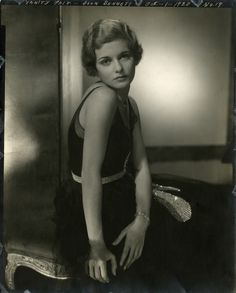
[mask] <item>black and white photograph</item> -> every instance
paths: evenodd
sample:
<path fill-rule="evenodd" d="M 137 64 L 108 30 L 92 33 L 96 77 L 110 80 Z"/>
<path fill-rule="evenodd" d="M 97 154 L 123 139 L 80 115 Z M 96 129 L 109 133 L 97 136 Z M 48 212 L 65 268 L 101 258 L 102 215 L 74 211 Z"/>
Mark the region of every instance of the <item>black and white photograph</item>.
<path fill-rule="evenodd" d="M 118 7 L 87 5 L 82 6 L 1 5 L 1 12 L 1 85 L 1 117 L 4 121 L 3 198 L 3 279 L 1 283 L 4 288 L 18 292 L 102 292 L 106 293 L 125 292 L 156 293 L 234 292 L 235 267 L 234 178 L 234 67 L 234 20 L 232 8 L 153 7 L 145 1 L 147 7 Z"/>

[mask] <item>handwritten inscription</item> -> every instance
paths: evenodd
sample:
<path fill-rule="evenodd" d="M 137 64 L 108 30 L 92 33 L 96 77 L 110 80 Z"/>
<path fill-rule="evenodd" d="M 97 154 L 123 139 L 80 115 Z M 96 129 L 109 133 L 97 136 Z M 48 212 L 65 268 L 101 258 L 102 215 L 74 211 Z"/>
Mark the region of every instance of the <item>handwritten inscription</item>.
<path fill-rule="evenodd" d="M 18 5 L 22 4 L 29 5 L 68 5 L 91 6 L 99 6 L 122 7 L 135 6 L 156 7 L 191 7 L 214 8 L 218 8 L 228 6 L 222 1 L 211 1 L 197 0 L 179 1 L 149 0 L 14 0 Z M 7 4 L 8 0 L 0 0 L 0 3 L 4 3 Z"/>
<path fill-rule="evenodd" d="M 68 5 L 72 5 L 74 3 L 71 1 L 66 1 L 60 0 L 56 0 L 54 3 L 54 5 L 66 5 L 64 6 Z"/>
<path fill-rule="evenodd" d="M 191 6 L 191 2 L 189 1 L 178 1 L 174 3 L 172 2 L 170 2 L 166 1 L 168 2 L 152 1 L 148 1 L 144 3 L 144 6 L 149 7 L 174 7 L 172 6 L 177 7 L 187 7 Z"/>
<path fill-rule="evenodd" d="M 49 5 L 50 3 L 50 1 L 42 0 L 26 0 L 24 4 L 29 5 Z"/>
<path fill-rule="evenodd" d="M 132 4 L 131 2 L 127 1 L 113 1 L 105 0 L 102 5 L 105 6 L 131 6 Z"/>
<path fill-rule="evenodd" d="M 98 1 L 94 1 L 86 0 L 82 2 L 82 5 L 85 6 L 98 6 L 99 5 Z"/>
<path fill-rule="evenodd" d="M 153 1 L 143 1 L 143 5 L 146 7 L 190 7 L 194 5 L 194 6 L 199 7 L 203 7 L 208 8 L 206 7 L 213 8 L 219 8 L 224 4 L 221 0 L 221 2 L 213 2 L 209 1 L 205 2 L 201 1 L 175 1 L 177 2 L 169 1 L 164 1 L 157 0 Z"/>
<path fill-rule="evenodd" d="M 223 6 L 224 3 L 222 2 L 215 3 L 208 1 L 209 2 L 205 2 L 199 7 L 210 8 L 221 8 L 219 7 Z"/>
<path fill-rule="evenodd" d="M 73 3 L 72 1 L 62 0 L 50 1 L 52 0 L 25 0 L 24 4 L 27 5 L 45 5 L 43 6 L 50 5 L 66 5 L 64 6 L 72 5 Z"/>

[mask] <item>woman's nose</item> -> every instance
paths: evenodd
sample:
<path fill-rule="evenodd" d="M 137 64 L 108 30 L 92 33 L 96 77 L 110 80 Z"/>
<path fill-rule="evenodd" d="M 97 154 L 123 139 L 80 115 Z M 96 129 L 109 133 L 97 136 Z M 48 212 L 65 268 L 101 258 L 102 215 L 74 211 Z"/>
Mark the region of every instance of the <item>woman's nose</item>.
<path fill-rule="evenodd" d="M 116 72 L 120 72 L 124 69 L 123 68 L 120 62 L 118 61 L 120 60 L 116 60 L 115 63 L 115 70 Z"/>

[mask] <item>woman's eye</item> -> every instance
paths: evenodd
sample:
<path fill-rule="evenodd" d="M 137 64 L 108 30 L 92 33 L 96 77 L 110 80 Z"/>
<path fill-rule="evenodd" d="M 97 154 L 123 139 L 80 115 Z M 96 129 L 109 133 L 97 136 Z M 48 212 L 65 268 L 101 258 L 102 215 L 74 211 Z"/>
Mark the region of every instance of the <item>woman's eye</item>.
<path fill-rule="evenodd" d="M 111 60 L 107 59 L 105 59 L 100 62 L 102 65 L 109 65 L 111 62 Z"/>
<path fill-rule="evenodd" d="M 122 59 L 126 60 L 130 59 L 131 55 L 127 53 L 127 54 L 122 55 L 121 58 Z"/>

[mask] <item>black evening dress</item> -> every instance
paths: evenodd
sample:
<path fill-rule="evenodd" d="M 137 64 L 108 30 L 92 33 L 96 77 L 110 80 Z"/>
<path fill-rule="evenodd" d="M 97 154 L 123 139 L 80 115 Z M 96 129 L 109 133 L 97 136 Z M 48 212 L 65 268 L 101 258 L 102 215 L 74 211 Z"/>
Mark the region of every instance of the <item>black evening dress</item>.
<path fill-rule="evenodd" d="M 104 240 L 107 246 L 119 259 L 122 252 L 124 241 L 117 246 L 113 246 L 112 243 L 124 228 L 133 221 L 136 210 L 135 191 L 135 185 L 132 164 L 132 131 L 137 119 L 137 117 L 129 100 L 128 104 L 129 110 L 129 127 L 124 123 L 118 107 L 115 113 L 108 139 L 107 148 L 102 168 L 102 186 L 103 190 L 102 203 L 102 216 Z M 83 210 L 81 176 L 83 145 L 83 136 L 84 130 L 80 124 L 79 131 L 75 128 L 75 119 L 78 119 L 79 113 L 86 99 L 89 98 L 90 94 L 98 88 L 106 86 L 103 82 L 97 82 L 90 87 L 85 94 L 70 124 L 68 135 L 69 161 L 69 165 L 71 172 L 71 180 L 62 186 L 55 199 L 57 222 L 57 227 L 61 253 L 67 263 L 78 273 L 80 267 L 84 272 L 84 262 L 89 252 L 89 245 Z M 96 152 L 96 145 L 93 150 Z"/>

